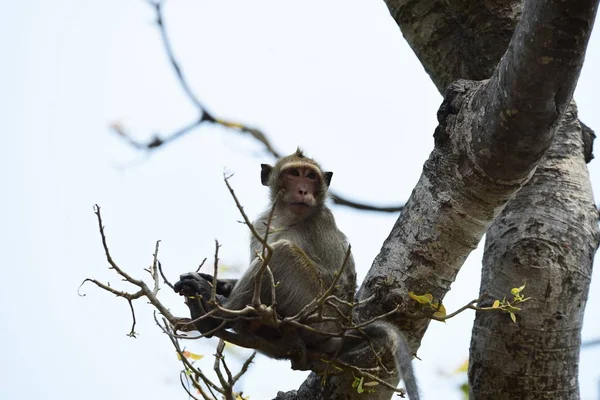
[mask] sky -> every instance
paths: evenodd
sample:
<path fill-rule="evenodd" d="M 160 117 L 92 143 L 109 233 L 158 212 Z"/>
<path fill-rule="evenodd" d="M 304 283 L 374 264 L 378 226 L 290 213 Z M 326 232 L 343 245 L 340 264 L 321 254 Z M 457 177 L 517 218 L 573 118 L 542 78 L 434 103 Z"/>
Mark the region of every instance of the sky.
<path fill-rule="evenodd" d="M 149 154 L 135 151 L 109 130 L 110 123 L 120 122 L 134 137 L 146 141 L 156 132 L 167 134 L 197 118 L 197 113 L 178 85 L 162 47 L 152 9 L 142 0 L 61 1 L 32 1 L 4 2 L 0 40 L 0 125 L 3 145 L 0 149 L 1 179 L 5 190 L 0 199 L 0 236 L 3 278 L 0 284 L 1 328 L 0 399 L 131 399 L 186 399 L 179 382 L 180 365 L 171 344 L 154 323 L 151 307 L 141 301 L 135 302 L 138 339 L 127 338 L 132 320 L 127 302 L 86 283 L 78 296 L 78 287 L 85 278 L 97 278 L 117 288 L 131 290 L 106 265 L 92 205 L 101 205 L 110 248 L 117 263 L 137 278 L 151 279 L 143 269 L 150 265 L 156 240 L 162 240 L 159 257 L 171 281 L 193 269 L 207 256 L 211 262 L 216 237 L 222 245 L 220 256 L 222 267 L 243 269 L 248 259 L 248 233 L 223 182 L 223 171 L 235 173 L 231 181 L 248 214 L 254 217 L 264 209 L 268 197 L 259 180 L 259 164 L 273 161 L 255 140 L 225 128 L 205 125 L 178 141 Z M 229 2 L 170 0 L 165 7 L 165 21 L 176 54 L 194 90 L 215 116 L 233 119 L 263 130 L 282 153 L 293 152 L 298 145 L 334 173 L 332 189 L 355 200 L 383 204 L 401 203 L 409 197 L 433 145 L 436 112 L 442 100 L 381 1 Z M 414 362 L 424 399 L 461 399 L 456 388 L 464 377 L 450 374 L 467 358 L 473 314 L 466 312 L 444 324 L 432 323 Z M 360 282 L 398 216 L 333 207 L 337 222 L 352 242 Z M 288 362 L 259 358 L 239 385 L 253 399 L 272 399 L 278 390 L 296 389 L 307 373 L 291 371 Z M 582 120 L 593 129 L 600 130 L 596 96 L 600 85 L 600 34 L 594 33 L 575 96 Z M 482 245 L 470 256 L 444 302 L 450 311 L 478 296 Z M 600 347 L 582 351 L 580 381 L 583 400 L 597 399 Z M 600 337 L 600 321 L 593 311 L 600 306 L 600 273 L 595 270 L 583 331 L 583 340 Z M 206 356 L 198 365 L 210 371 L 215 342 L 187 341 L 187 349 Z M 183 300 L 166 288 L 159 296 L 177 315 L 188 316 Z M 600 187 L 600 167 L 596 159 L 588 166 L 595 191 Z M 250 352 L 236 349 L 227 356 L 234 365 Z"/>

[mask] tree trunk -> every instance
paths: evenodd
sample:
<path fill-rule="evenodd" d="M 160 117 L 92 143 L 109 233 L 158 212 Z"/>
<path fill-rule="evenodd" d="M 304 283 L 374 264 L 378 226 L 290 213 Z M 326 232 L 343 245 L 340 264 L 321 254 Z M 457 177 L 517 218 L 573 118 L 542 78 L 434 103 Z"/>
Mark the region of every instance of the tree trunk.
<path fill-rule="evenodd" d="M 599 240 L 596 210 L 584 161 L 591 160 L 591 142 L 594 134 L 578 121 L 574 104 L 561 122 L 553 145 L 532 179 L 510 202 L 488 232 L 480 292 L 502 299 L 511 288 L 527 282 L 525 294 L 536 298 L 535 303 L 525 304 L 518 318 L 519 325 L 512 324 L 507 314 L 477 312 L 472 336 L 469 373 L 472 398 L 497 399 L 578 398 L 578 363 L 582 320 L 590 282 L 593 259 Z M 439 89 L 456 78 L 480 79 L 490 75 L 502 55 L 521 13 L 521 1 L 499 2 L 435 2 L 389 1 L 387 5 L 410 43 Z M 580 28 L 582 20 L 563 18 L 562 27 L 570 23 L 572 29 Z M 568 2 L 572 7 L 580 7 L 582 2 Z"/>
<path fill-rule="evenodd" d="M 524 304 L 515 325 L 505 313 L 477 312 L 472 334 L 469 373 L 472 399 L 579 399 L 578 365 L 582 323 L 591 278 L 593 258 L 598 245 L 598 213 L 592 200 L 592 192 L 585 163 L 582 131 L 574 103 L 567 113 L 553 144 L 531 180 L 509 203 L 502 214 L 488 230 L 483 263 L 481 293 L 487 293 L 496 298 L 502 298 L 514 287 L 526 283 L 525 296 L 532 296 L 533 300 Z"/>
<path fill-rule="evenodd" d="M 366 320 L 400 305 L 404 313 L 416 311 L 416 303 L 407 298 L 409 291 L 431 294 L 441 301 L 466 258 L 511 198 L 515 198 L 504 211 L 488 237 L 486 262 L 492 260 L 488 249 L 510 249 L 511 260 L 504 256 L 501 263 L 485 263 L 482 288 L 502 299 L 514 287 L 527 281 L 526 295 L 537 296 L 538 302 L 532 307 L 527 302 L 519 322 L 536 313 L 538 317 L 527 322 L 533 325 L 540 318 L 555 321 L 552 331 L 538 328 L 535 338 L 543 340 L 549 350 L 568 343 L 565 340 L 567 330 L 579 332 L 586 298 L 593 256 L 598 243 L 596 218 L 583 155 L 582 132 L 573 107 L 565 119 L 560 122 L 571 98 L 580 70 L 594 19 L 598 0 L 560 2 L 529 0 L 522 8 L 520 2 L 388 0 L 390 12 L 400 26 L 406 38 L 440 91 L 458 78 L 490 79 L 484 82 L 457 81 L 447 91 L 438 115 L 439 125 L 435 133 L 435 147 L 401 216 L 384 244 L 359 292 L 359 299 L 374 295 L 377 299 L 357 311 L 357 319 Z M 540 384 L 531 372 L 550 378 L 542 390 L 550 390 L 561 383 L 556 375 L 550 375 L 555 363 L 545 354 L 530 358 L 531 364 L 526 367 L 511 359 L 512 364 L 501 364 L 498 357 L 485 366 L 481 354 L 487 353 L 472 351 L 471 375 L 474 378 L 475 364 L 480 374 L 493 380 L 491 372 L 503 371 L 523 378 L 520 384 L 533 387 Z M 533 336 L 513 324 L 505 313 L 478 314 L 476 326 L 484 316 L 486 328 L 495 322 L 494 333 L 502 329 L 511 329 L 510 342 L 507 337 L 493 337 L 503 345 L 474 330 L 473 349 L 488 349 L 520 344 L 509 350 L 519 352 L 519 360 L 537 349 L 528 345 Z M 354 399 L 359 397 L 347 378 L 330 378 L 325 385 L 312 373 L 297 392 L 279 393 L 278 399 Z M 428 326 L 428 320 L 399 319 L 394 322 L 405 332 L 415 353 Z M 479 379 L 472 393 L 476 399 L 480 394 L 478 391 L 493 386 L 497 392 L 480 392 L 483 398 L 501 398 L 497 393 L 507 393 L 503 385 L 512 381 L 499 379 L 493 384 Z M 555 292 L 536 293 L 541 284 L 554 282 Z M 567 348 L 564 354 L 567 360 L 577 360 L 578 348 Z M 390 398 L 391 393 L 379 389 L 370 399 Z M 548 218 L 558 216 L 561 226 L 548 227 Z M 525 235 L 528 240 L 509 247 L 507 240 L 518 240 Z M 566 275 L 571 280 L 563 285 L 555 281 Z M 544 194 L 560 201 L 548 201 L 540 196 Z M 515 194 L 534 175 L 530 183 L 515 196 Z M 552 144 L 552 152 L 545 158 L 544 155 Z M 504 273 L 503 280 L 490 280 Z M 522 10 L 524 20 L 516 24 Z M 542 166 L 536 171 L 537 164 L 544 159 Z M 539 282 L 529 281 L 535 275 Z M 502 266 L 502 273 L 493 273 Z"/>

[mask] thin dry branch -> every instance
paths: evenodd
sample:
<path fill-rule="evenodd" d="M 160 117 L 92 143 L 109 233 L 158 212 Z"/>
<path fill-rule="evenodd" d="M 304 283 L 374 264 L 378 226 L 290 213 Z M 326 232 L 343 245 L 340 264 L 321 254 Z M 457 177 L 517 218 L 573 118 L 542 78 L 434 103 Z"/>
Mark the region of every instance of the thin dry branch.
<path fill-rule="evenodd" d="M 189 381 L 189 378 L 185 371 L 181 371 L 180 374 L 180 383 L 183 388 L 190 397 L 191 398 L 195 400 L 199 400 L 198 398 L 194 396 L 185 384 L 183 377 L 185 376 L 187 381 Z M 206 396 L 204 392 L 200 390 L 198 390 L 199 392 L 202 396 L 204 400 L 214 400 Z"/>
<path fill-rule="evenodd" d="M 166 277 L 162 269 L 162 265 L 159 260 L 157 260 L 158 270 L 162 278 L 164 283 L 172 289 L 174 290 L 174 287 L 169 281 Z"/>
<path fill-rule="evenodd" d="M 250 365 L 253 361 L 256 355 L 256 351 L 253 351 L 252 353 L 246 360 L 243 364 L 241 369 L 240 370 L 237 374 L 233 376 L 233 382 L 236 383 L 247 371 Z"/>
<path fill-rule="evenodd" d="M 317 314 L 321 317 L 323 310 L 324 303 L 326 298 L 330 296 L 337 284 L 341 275 L 342 275 L 345 270 L 349 260 L 351 253 L 351 246 L 352 245 L 348 244 L 348 248 L 345 254 L 342 265 L 336 274 L 333 281 L 329 287 L 318 302 L 318 307 L 319 313 Z"/>
<path fill-rule="evenodd" d="M 217 124 L 240 133 L 248 134 L 261 144 L 267 152 L 276 158 L 281 158 L 282 154 L 276 150 L 268 138 L 261 130 L 236 122 L 215 117 L 199 99 L 192 89 L 190 84 L 186 78 L 182 68 L 176 58 L 166 29 L 163 11 L 163 1 L 153 1 L 148 1 L 155 11 L 156 23 L 159 29 L 161 40 L 167 57 L 176 75 L 178 82 L 185 94 L 198 111 L 200 116 L 195 120 L 173 132 L 164 136 L 156 134 L 146 143 L 133 138 L 120 123 L 114 123 L 110 125 L 113 131 L 135 149 L 150 151 L 177 140 L 201 126 L 204 122 Z M 402 212 L 404 204 L 389 206 L 378 206 L 359 202 L 348 199 L 336 193 L 330 192 L 334 204 L 367 211 L 388 212 Z"/>
<path fill-rule="evenodd" d="M 83 295 L 80 291 L 82 286 L 87 282 L 91 282 L 95 284 L 99 287 L 119 297 L 122 297 L 126 299 L 131 300 L 139 298 L 143 296 L 144 292 L 141 290 L 135 293 L 130 293 L 122 291 L 119 291 L 113 288 L 108 284 L 102 283 L 95 279 L 86 278 L 80 285 L 78 289 L 78 294 L 82 297 L 86 296 L 85 292 Z"/>
<path fill-rule="evenodd" d="M 201 379 L 209 389 L 211 388 L 218 392 L 218 393 L 223 394 L 223 389 L 210 380 L 202 371 L 194 366 L 185 356 L 181 348 L 177 339 L 173 337 L 172 333 L 174 333 L 171 326 L 167 320 L 163 317 L 163 324 L 160 323 L 157 318 L 156 313 L 154 313 L 154 318 L 155 322 L 164 333 L 168 336 L 172 343 L 181 361 L 185 368 L 191 371 L 195 375 L 200 377 Z M 202 389 L 199 383 L 192 378 L 192 382 L 198 391 L 202 392 Z"/>
<path fill-rule="evenodd" d="M 223 375 L 221 371 L 220 364 L 224 357 L 222 352 L 226 343 L 222 340 L 219 340 L 214 358 L 215 358 L 213 368 L 222 387 L 224 392 L 224 398 L 227 400 L 233 400 L 232 389 L 229 385 L 228 382 Z"/>
<path fill-rule="evenodd" d="M 135 312 L 132 301 L 131 299 L 127 299 L 132 315 L 132 326 L 129 334 L 127 335 L 134 338 L 138 337 L 135 335 L 137 335 L 135 331 L 136 319 Z"/>
<path fill-rule="evenodd" d="M 155 273 L 151 274 L 155 280 L 155 292 L 148 287 L 143 280 L 136 279 L 119 267 L 112 257 L 108 246 L 103 224 L 101 213 L 101 209 L 97 204 L 93 207 L 96 215 L 103 248 L 110 269 L 114 269 L 124 280 L 140 288 L 139 292 L 133 293 L 124 292 L 115 290 L 109 286 L 93 279 L 87 279 L 82 282 L 82 286 L 86 282 L 92 282 L 103 289 L 118 296 L 131 300 L 146 296 L 152 305 L 165 317 L 173 324 L 177 323 L 179 319 L 173 316 L 168 309 L 158 300 L 156 292 L 158 291 L 158 275 Z M 154 270 L 156 268 L 158 249 L 158 243 L 157 241 L 154 260 Z"/>
<path fill-rule="evenodd" d="M 208 258 L 204 258 L 202 262 L 199 265 L 196 271 L 194 272 L 199 272 L 202 267 L 205 263 L 207 259 Z"/>
<path fill-rule="evenodd" d="M 215 239 L 215 249 L 214 258 L 213 277 L 214 281 L 212 286 L 211 295 L 211 300 L 210 298 L 211 303 L 215 303 L 217 302 L 216 297 L 217 283 L 218 275 L 219 250 L 220 246 L 218 241 L 219 240 Z"/>
<path fill-rule="evenodd" d="M 266 255 L 261 260 L 261 265 L 255 276 L 254 292 L 251 304 L 256 308 L 260 308 L 261 304 L 260 296 L 262 283 L 262 277 L 266 268 L 267 268 L 273 253 L 273 249 L 267 242 L 270 226 L 266 226 L 266 232 L 264 237 L 261 236 L 256 229 L 245 212 L 235 192 L 229 182 L 230 175 L 224 174 L 224 181 L 237 207 L 243 218 L 244 222 L 250 230 L 253 236 L 263 247 L 262 253 Z M 269 221 L 271 221 L 280 192 L 279 191 L 272 207 L 269 217 Z M 273 297 L 274 305 L 276 302 L 275 296 Z M 273 313 L 275 312 L 272 307 Z M 274 295 L 274 290 L 272 292 Z"/>
<path fill-rule="evenodd" d="M 155 251 L 153 254 L 153 261 L 150 269 L 149 272 L 151 275 L 154 283 L 154 287 L 153 292 L 156 296 L 160 288 L 159 287 L 159 283 L 158 274 L 159 274 L 157 265 L 158 263 L 158 258 L 157 260 L 160 241 L 161 240 L 157 240 L 155 247 Z"/>

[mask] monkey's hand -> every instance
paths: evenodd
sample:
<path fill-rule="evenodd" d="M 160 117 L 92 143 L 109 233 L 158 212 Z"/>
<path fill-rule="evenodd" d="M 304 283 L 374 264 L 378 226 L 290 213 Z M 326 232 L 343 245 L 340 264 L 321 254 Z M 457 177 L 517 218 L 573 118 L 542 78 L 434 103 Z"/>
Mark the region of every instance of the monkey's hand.
<path fill-rule="evenodd" d="M 212 284 L 196 272 L 192 272 L 181 275 L 179 281 L 175 283 L 174 290 L 181 295 L 186 297 L 186 303 L 189 307 L 192 320 L 197 320 L 194 324 L 197 330 L 202 333 L 210 332 L 220 325 L 222 321 L 211 317 L 198 320 L 198 319 L 203 316 L 215 307 L 209 303 L 212 292 Z M 220 304 L 225 299 L 221 296 L 217 294 L 217 300 Z M 207 338 L 213 335 L 208 333 Z"/>
<path fill-rule="evenodd" d="M 196 272 L 192 272 L 180 275 L 180 280 L 174 284 L 174 291 L 186 297 L 192 297 L 201 296 L 205 300 L 209 300 L 212 292 L 212 279 L 208 280 Z"/>

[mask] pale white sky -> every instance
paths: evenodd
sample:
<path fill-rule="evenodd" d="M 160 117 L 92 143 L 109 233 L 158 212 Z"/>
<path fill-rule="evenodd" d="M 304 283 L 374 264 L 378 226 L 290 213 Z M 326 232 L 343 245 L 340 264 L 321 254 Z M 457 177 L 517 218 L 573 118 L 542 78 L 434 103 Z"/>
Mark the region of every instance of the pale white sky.
<path fill-rule="evenodd" d="M 0 40 L 0 117 L 3 145 L 0 149 L 0 170 L 4 191 L 0 201 L 0 238 L 2 245 L 0 395 L 1 399 L 128 399 L 186 399 L 178 381 L 179 364 L 170 343 L 154 324 L 150 306 L 136 302 L 139 339 L 126 338 L 131 322 L 127 303 L 89 285 L 82 288 L 87 297 L 77 297 L 77 287 L 85 277 L 94 277 L 126 289 L 105 264 L 91 205 L 98 202 L 103 208 L 109 243 L 118 263 L 137 277 L 145 277 L 156 239 L 162 239 L 161 259 L 171 280 L 213 254 L 213 238 L 220 239 L 223 265 L 244 267 L 248 256 L 246 230 L 221 179 L 224 168 L 236 174 L 232 182 L 250 216 L 261 212 L 267 197 L 259 181 L 259 163 L 272 161 L 254 141 L 226 129 L 207 126 L 148 157 L 129 148 L 106 129 L 110 122 L 120 121 L 141 140 L 156 132 L 170 132 L 198 117 L 179 87 L 162 49 L 152 10 L 142 0 L 62 1 L 4 2 Z M 383 1 L 223 2 L 171 0 L 164 11 L 173 46 L 195 91 L 215 115 L 232 118 L 264 129 L 278 149 L 290 153 L 298 144 L 334 172 L 332 188 L 355 199 L 389 204 L 404 201 L 410 194 L 432 147 L 437 109 L 442 100 L 389 15 Z M 467 357 L 473 313 L 466 313 L 444 324 L 431 324 L 415 363 L 425 399 L 458 399 L 458 379 L 445 377 Z M 333 207 L 339 225 L 352 242 L 361 280 L 397 217 Z M 253 400 L 273 398 L 277 390 L 295 389 L 306 374 L 289 370 L 289 363 L 259 359 L 241 385 Z M 576 94 L 582 121 L 600 131 L 596 96 L 600 85 L 593 72 L 600 70 L 600 36 L 594 35 Z M 445 303 L 450 311 L 478 295 L 481 245 L 467 261 Z M 584 400 L 595 400 L 598 386 L 600 348 L 585 351 L 581 358 L 581 386 Z M 583 332 L 584 338 L 600 337 L 600 322 L 594 310 L 600 306 L 600 282 L 596 271 Z M 188 315 L 181 298 L 164 289 L 161 297 L 177 314 Z M 210 356 L 215 350 L 197 342 L 188 342 L 188 349 Z M 593 186 L 600 187 L 598 161 L 590 163 Z M 212 369 L 212 357 L 206 357 L 200 364 Z"/>

